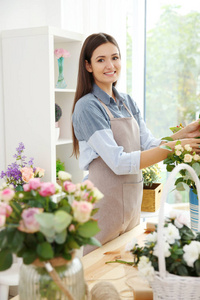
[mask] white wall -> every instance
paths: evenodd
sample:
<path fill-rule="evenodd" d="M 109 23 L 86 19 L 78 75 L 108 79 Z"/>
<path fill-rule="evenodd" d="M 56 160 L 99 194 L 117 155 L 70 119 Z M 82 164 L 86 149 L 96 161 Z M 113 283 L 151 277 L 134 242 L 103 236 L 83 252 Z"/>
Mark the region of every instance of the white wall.
<path fill-rule="evenodd" d="M 7 30 L 21 28 L 34 27 L 50 25 L 51 26 L 61 27 L 61 10 L 62 0 L 5 0 L 0 0 L 0 35 L 3 30 Z M 4 123 L 3 112 L 4 108 L 3 101 L 3 95 L 2 72 L 2 55 L 1 38 L 0 40 L 0 172 L 6 168 L 5 164 L 6 158 L 4 138 Z M 19 145 L 13 145 L 13 155 L 15 152 L 15 148 Z M 12 81 L 10 84 L 12 89 Z"/>
<path fill-rule="evenodd" d="M 112 35 L 118 41 L 122 55 L 122 65 L 126 66 L 126 8 L 127 0 L 0 0 L 0 35 L 3 30 L 22 28 L 45 26 L 53 26 L 82 33 L 86 36 L 96 32 L 105 32 Z M 2 73 L 2 60 L 1 47 L 0 49 L 0 172 L 5 169 L 5 158 L 6 154 L 4 148 L 4 130 L 3 107 L 3 96 Z M 121 77 L 118 83 L 118 87 L 119 91 L 126 92 L 126 72 L 125 67 L 122 70 Z M 15 148 L 19 145 L 13 145 L 13 155 L 15 152 Z M 137 2 L 142 0 L 133 0 Z M 0 47 L 1 45 L 1 38 L 0 40 Z"/>

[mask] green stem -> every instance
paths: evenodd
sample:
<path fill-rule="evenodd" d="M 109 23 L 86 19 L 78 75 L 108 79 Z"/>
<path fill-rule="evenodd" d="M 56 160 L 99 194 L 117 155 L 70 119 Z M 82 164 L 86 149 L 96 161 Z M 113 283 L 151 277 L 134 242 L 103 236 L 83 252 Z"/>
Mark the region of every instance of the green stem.
<path fill-rule="evenodd" d="M 129 262 L 121 260 L 116 259 L 115 261 L 107 261 L 106 264 L 111 263 L 119 263 L 131 265 L 131 266 L 134 265 L 134 262 Z"/>

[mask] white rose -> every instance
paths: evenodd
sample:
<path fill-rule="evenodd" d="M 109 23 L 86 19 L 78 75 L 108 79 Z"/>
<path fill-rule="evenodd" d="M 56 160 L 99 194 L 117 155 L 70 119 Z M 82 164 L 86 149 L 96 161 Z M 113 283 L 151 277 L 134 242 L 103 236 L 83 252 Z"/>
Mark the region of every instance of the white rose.
<path fill-rule="evenodd" d="M 184 157 L 184 162 L 187 162 L 188 163 L 192 161 L 192 155 L 188 154 L 185 154 Z"/>
<path fill-rule="evenodd" d="M 193 158 L 195 161 L 199 161 L 200 159 L 200 155 L 196 154 L 193 156 Z"/>
<path fill-rule="evenodd" d="M 63 181 L 71 180 L 72 177 L 71 174 L 68 173 L 64 171 L 59 171 L 58 174 L 58 178 Z"/>
<path fill-rule="evenodd" d="M 174 225 L 170 223 L 167 227 L 164 227 L 164 235 L 166 239 L 166 241 L 170 244 L 176 243 L 175 242 L 175 240 L 180 239 L 179 231 Z"/>
<path fill-rule="evenodd" d="M 200 242 L 196 241 L 192 241 L 189 245 L 185 245 L 183 248 L 184 253 L 183 257 L 186 262 L 188 266 L 192 267 L 194 266 L 194 262 L 199 258 L 200 252 Z"/>
<path fill-rule="evenodd" d="M 179 150 L 176 150 L 175 153 L 178 157 L 179 156 L 183 153 Z"/>
<path fill-rule="evenodd" d="M 184 150 L 182 146 L 180 145 L 182 144 L 177 144 L 179 145 L 175 145 L 175 150 L 183 151 Z"/>
<path fill-rule="evenodd" d="M 105 196 L 95 187 L 92 189 L 93 193 L 93 197 L 96 198 L 97 201 L 103 198 Z"/>
<path fill-rule="evenodd" d="M 188 144 L 187 143 L 184 147 L 186 151 L 191 152 L 192 151 L 192 147 Z"/>

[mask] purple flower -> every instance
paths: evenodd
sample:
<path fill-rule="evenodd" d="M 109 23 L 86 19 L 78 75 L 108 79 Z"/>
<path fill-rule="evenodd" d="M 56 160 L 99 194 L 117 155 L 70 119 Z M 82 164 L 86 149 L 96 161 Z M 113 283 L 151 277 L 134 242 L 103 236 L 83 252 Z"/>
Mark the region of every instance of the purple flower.
<path fill-rule="evenodd" d="M 16 149 L 19 156 L 20 156 L 23 151 L 25 148 L 24 144 L 21 142 L 20 142 L 18 147 Z"/>

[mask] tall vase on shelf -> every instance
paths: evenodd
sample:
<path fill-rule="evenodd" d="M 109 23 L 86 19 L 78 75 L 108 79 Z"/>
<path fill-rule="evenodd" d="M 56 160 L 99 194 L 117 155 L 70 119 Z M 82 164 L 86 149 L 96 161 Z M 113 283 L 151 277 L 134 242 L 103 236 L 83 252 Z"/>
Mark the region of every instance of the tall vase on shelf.
<path fill-rule="evenodd" d="M 196 194 L 192 191 L 194 190 L 190 188 L 189 194 L 190 210 L 190 217 L 191 227 L 194 231 L 198 231 L 198 198 L 197 194 Z"/>
<path fill-rule="evenodd" d="M 54 53 L 57 59 L 58 65 L 58 69 L 59 73 L 58 78 L 56 85 L 56 88 L 60 88 L 62 89 L 66 88 L 67 85 L 64 78 L 64 58 L 68 57 L 70 56 L 69 52 L 65 49 L 61 48 L 54 50 Z"/>
<path fill-rule="evenodd" d="M 58 79 L 56 84 L 56 88 L 66 88 L 67 86 L 67 85 L 64 78 L 64 57 L 59 57 L 61 58 L 57 59 L 58 63 L 58 68 L 59 72 Z"/>

